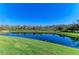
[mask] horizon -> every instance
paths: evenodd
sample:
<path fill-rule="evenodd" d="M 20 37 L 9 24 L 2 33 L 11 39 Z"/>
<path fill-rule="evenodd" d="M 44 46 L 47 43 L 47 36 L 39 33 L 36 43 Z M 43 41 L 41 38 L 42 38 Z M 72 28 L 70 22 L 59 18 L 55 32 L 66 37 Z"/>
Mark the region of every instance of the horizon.
<path fill-rule="evenodd" d="M 78 12 L 79 8 L 79 4 L 77 3 L 0 3 L 0 25 L 31 25 L 35 26 L 40 25 L 44 26 L 48 25 L 52 25 L 65 24 L 69 24 L 73 23 L 76 19 L 79 19 L 79 10 Z"/>

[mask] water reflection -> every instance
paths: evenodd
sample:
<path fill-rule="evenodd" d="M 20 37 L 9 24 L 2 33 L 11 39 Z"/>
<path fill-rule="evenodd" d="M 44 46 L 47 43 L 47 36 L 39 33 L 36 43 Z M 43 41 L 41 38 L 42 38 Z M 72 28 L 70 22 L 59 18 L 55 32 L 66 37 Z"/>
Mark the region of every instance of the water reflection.
<path fill-rule="evenodd" d="M 22 37 L 26 38 L 30 38 L 39 40 L 46 41 L 54 43 L 63 45 L 72 47 L 77 48 L 79 48 L 79 41 L 76 41 L 76 40 L 69 37 L 62 36 L 51 34 L 42 34 L 30 33 L 8 33 L 10 34 L 5 34 L 3 35 L 9 36 Z"/>

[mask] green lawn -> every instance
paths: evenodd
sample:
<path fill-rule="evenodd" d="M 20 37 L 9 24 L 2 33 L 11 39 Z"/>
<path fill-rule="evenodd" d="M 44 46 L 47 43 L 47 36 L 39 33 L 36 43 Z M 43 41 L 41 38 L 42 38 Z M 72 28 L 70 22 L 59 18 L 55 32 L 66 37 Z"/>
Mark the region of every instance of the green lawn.
<path fill-rule="evenodd" d="M 53 32 L 56 34 L 66 36 L 70 37 L 76 40 L 79 40 L 79 33 L 67 32 Z"/>
<path fill-rule="evenodd" d="M 72 55 L 79 54 L 79 49 L 72 48 L 64 46 L 59 45 L 52 43 L 42 41 L 30 39 L 26 38 L 28 39 L 23 38 L 19 38 L 6 36 L 0 36 L 0 54 L 3 55 L 3 54 L 6 55 L 13 55 L 11 54 L 15 55 L 19 54 L 17 55 L 51 55 L 49 54 L 56 55 L 67 55 L 74 54 Z"/>
<path fill-rule="evenodd" d="M 43 34 L 48 33 L 53 33 L 55 31 L 47 31 L 35 30 L 18 30 L 14 31 L 10 31 L 10 32 L 15 33 L 22 33 L 20 32 L 27 33 L 40 33 L 42 34 L 45 33 Z"/>

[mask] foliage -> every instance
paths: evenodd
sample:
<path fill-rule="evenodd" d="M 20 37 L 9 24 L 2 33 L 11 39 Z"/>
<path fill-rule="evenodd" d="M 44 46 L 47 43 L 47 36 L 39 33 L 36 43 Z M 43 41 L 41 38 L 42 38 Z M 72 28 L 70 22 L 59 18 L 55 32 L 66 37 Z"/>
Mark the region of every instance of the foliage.
<path fill-rule="evenodd" d="M 39 25 L 38 26 L 26 25 L 17 25 L 13 26 L 7 25 L 1 25 L 0 27 L 0 31 L 3 30 L 16 31 L 20 31 L 18 30 L 23 31 L 30 31 L 28 30 L 33 31 L 56 31 L 69 32 L 78 32 L 79 30 L 79 20 L 75 20 L 77 21 L 71 24 L 63 24 L 57 25 L 53 25 L 49 26 L 51 25 L 47 26 L 43 26 Z"/>

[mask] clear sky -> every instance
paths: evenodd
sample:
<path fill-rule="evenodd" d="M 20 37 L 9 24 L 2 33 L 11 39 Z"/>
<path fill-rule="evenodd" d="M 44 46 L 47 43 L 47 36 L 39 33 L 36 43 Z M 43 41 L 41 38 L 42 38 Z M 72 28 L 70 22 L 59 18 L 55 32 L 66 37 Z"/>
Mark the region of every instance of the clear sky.
<path fill-rule="evenodd" d="M 45 25 L 60 24 L 70 24 L 71 23 L 77 19 L 79 19 L 79 4 L 71 4 L 65 3 L 67 4 L 63 3 L 64 4 L 60 3 L 18 3 L 20 4 L 16 3 L 17 4 L 11 3 L 5 3 L 7 4 L 3 3 L 5 4 L 0 4 L 0 24 L 5 25 L 3 24 L 14 25 Z"/>

